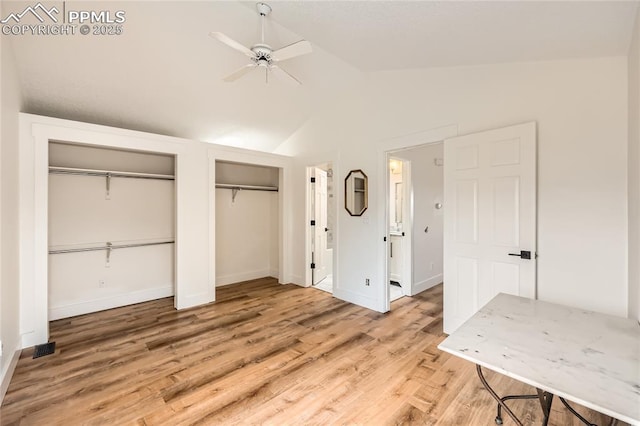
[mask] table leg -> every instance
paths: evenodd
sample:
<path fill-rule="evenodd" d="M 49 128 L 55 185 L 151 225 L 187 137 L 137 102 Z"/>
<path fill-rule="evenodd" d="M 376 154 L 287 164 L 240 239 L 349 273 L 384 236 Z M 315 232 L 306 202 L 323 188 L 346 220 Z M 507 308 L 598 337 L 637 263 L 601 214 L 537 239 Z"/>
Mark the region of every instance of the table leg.
<path fill-rule="evenodd" d="M 547 426 L 549 421 L 551 405 L 553 400 L 553 394 L 550 393 L 537 388 L 536 388 L 541 407 L 544 415 L 543 426 Z"/>
<path fill-rule="evenodd" d="M 503 401 L 490 386 L 484 377 L 480 365 L 476 365 L 477 373 L 482 383 L 485 388 L 496 401 L 498 403 L 498 407 L 506 412 L 518 426 L 523 426 L 523 424 Z M 502 424 L 502 419 L 499 411 L 498 415 L 495 420 L 497 424 Z"/>
<path fill-rule="evenodd" d="M 504 396 L 499 399 L 503 402 L 510 400 L 525 399 L 537 399 L 539 395 L 508 395 L 510 396 Z M 495 421 L 498 425 L 502 424 L 502 409 L 501 405 L 497 405 L 497 415 Z"/>
<path fill-rule="evenodd" d="M 564 398 L 560 398 L 560 400 L 567 409 L 575 416 L 586 425 L 589 426 L 598 426 L 596 425 L 591 423 L 587 420 L 571 407 L 568 403 Z M 614 425 L 617 423 L 617 420 L 613 419 L 611 424 Z"/>

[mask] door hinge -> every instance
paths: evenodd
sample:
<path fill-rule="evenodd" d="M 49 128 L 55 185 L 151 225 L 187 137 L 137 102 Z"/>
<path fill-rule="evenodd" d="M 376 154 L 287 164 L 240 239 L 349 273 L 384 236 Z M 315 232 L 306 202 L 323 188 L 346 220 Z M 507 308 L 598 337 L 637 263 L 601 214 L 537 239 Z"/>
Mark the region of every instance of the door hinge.
<path fill-rule="evenodd" d="M 311 177 L 310 180 L 311 183 L 315 183 L 316 182 L 316 178 L 315 177 Z"/>
<path fill-rule="evenodd" d="M 310 223 L 311 226 L 315 226 L 316 225 L 315 220 L 311 220 Z"/>
<path fill-rule="evenodd" d="M 310 267 L 311 269 L 315 269 L 315 263 L 311 263 Z"/>

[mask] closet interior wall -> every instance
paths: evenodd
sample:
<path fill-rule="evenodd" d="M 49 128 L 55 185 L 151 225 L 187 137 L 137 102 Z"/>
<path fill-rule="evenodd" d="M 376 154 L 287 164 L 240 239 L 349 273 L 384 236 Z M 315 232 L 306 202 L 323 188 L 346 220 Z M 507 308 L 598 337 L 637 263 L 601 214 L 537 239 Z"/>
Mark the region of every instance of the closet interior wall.
<path fill-rule="evenodd" d="M 49 142 L 49 258 L 48 282 L 49 286 L 49 321 L 174 295 L 175 271 L 175 186 L 174 180 L 175 160 L 174 156 L 111 149 L 60 142 Z M 60 174 L 53 171 L 60 168 L 84 169 L 112 172 L 130 172 L 148 175 L 165 175 L 169 178 L 139 178 L 113 176 L 109 179 L 103 174 L 89 175 L 84 172 L 77 174 Z M 110 245 L 114 246 L 112 250 L 98 249 Z"/>
<path fill-rule="evenodd" d="M 280 169 L 271 167 L 220 161 L 216 161 L 215 241 L 216 287 L 267 276 L 278 277 L 279 267 L 279 195 L 277 191 Z M 236 184 L 238 188 L 245 186 L 263 187 L 264 190 L 255 189 L 232 189 Z"/>

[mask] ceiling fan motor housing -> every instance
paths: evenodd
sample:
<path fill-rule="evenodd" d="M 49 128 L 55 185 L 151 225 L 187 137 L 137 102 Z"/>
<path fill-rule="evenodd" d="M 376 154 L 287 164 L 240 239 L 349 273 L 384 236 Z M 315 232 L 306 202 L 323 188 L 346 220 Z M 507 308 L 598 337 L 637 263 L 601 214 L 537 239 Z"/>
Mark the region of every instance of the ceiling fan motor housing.
<path fill-rule="evenodd" d="M 272 59 L 271 54 L 273 50 L 269 46 L 265 44 L 255 44 L 251 49 L 255 55 L 254 62 L 259 66 L 267 67 L 272 63 Z"/>
<path fill-rule="evenodd" d="M 220 32 L 211 32 L 209 35 L 233 49 L 242 53 L 250 58 L 250 63 L 246 65 L 224 78 L 225 81 L 232 82 L 243 76 L 252 69 L 260 68 L 265 69 L 266 76 L 270 72 L 296 83 L 301 84 L 299 80 L 279 66 L 279 62 L 306 54 L 311 53 L 312 49 L 310 43 L 305 40 L 301 40 L 283 47 L 275 50 L 270 46 L 265 43 L 264 26 L 265 17 L 271 13 L 272 9 L 267 3 L 258 2 L 256 7 L 261 20 L 261 41 L 249 48 Z"/>

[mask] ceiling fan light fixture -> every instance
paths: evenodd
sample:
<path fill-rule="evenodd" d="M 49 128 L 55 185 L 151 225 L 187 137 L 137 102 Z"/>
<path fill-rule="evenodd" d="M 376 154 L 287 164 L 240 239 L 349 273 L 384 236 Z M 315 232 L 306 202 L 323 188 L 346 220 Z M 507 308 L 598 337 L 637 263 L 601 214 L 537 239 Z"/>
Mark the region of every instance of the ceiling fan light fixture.
<path fill-rule="evenodd" d="M 251 63 L 241 68 L 223 79 L 225 82 L 233 82 L 253 69 L 258 67 L 265 68 L 266 73 L 273 72 L 297 84 L 302 84 L 299 80 L 281 68 L 275 66 L 274 62 L 281 62 L 299 56 L 311 53 L 312 49 L 311 44 L 304 39 L 276 50 L 264 42 L 264 18 L 270 14 L 272 9 L 268 4 L 260 2 L 255 5 L 261 20 L 261 42 L 254 44 L 250 49 L 240 43 L 221 33 L 217 32 L 211 32 L 210 36 L 232 48 L 244 54 L 250 58 Z"/>

